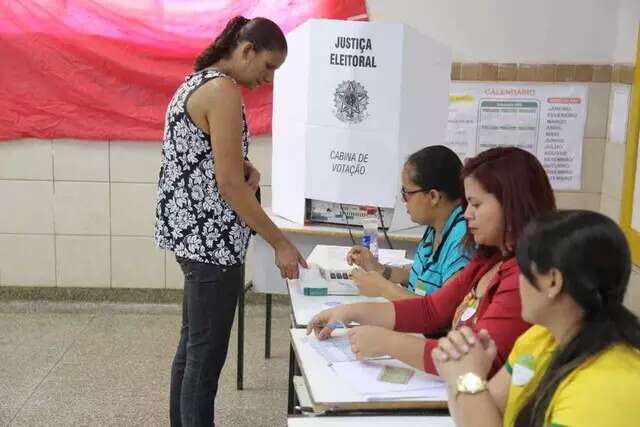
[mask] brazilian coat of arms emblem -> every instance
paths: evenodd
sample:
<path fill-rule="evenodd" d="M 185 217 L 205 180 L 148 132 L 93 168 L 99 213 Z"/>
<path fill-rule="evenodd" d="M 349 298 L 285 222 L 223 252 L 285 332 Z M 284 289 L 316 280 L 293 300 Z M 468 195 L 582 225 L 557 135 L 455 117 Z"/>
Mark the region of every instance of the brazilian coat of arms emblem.
<path fill-rule="evenodd" d="M 359 123 L 368 117 L 367 108 L 369 101 L 369 96 L 367 91 L 362 84 L 354 80 L 347 80 L 339 84 L 336 89 L 334 95 L 334 114 L 340 121 L 348 123 Z"/>

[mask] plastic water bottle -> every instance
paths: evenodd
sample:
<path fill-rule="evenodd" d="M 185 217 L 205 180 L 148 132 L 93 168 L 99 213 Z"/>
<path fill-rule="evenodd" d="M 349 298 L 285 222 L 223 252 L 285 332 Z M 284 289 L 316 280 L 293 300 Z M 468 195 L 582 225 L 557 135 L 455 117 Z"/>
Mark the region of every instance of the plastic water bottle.
<path fill-rule="evenodd" d="M 362 219 L 363 233 L 361 242 L 362 246 L 368 248 L 376 260 L 378 259 L 378 220 L 375 214 L 376 212 L 375 208 L 367 208 L 367 217 Z"/>

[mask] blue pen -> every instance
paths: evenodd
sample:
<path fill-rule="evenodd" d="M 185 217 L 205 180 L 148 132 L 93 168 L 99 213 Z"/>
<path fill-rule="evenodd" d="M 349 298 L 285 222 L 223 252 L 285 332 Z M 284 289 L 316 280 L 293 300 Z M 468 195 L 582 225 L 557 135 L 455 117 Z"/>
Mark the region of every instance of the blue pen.
<path fill-rule="evenodd" d="M 331 329 L 337 329 L 346 328 L 346 326 L 343 322 L 339 321 L 335 321 L 326 325 L 326 327 L 330 328 Z"/>

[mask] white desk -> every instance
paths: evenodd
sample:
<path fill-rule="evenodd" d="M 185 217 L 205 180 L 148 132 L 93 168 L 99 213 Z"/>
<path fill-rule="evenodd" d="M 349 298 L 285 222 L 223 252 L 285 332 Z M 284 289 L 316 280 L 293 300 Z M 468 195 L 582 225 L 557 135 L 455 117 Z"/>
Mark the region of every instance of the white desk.
<path fill-rule="evenodd" d="M 300 288 L 299 282 L 296 280 L 288 281 L 289 294 L 291 301 L 291 305 L 294 327 L 299 328 L 306 327 L 309 322 L 314 315 L 323 310 L 330 307 L 328 303 L 333 306 L 341 304 L 347 304 L 359 302 L 389 302 L 385 298 L 381 297 L 349 296 L 338 295 L 332 296 L 305 296 Z"/>
<path fill-rule="evenodd" d="M 352 246 L 347 226 L 317 225 L 300 225 L 273 214 L 269 208 L 264 208 L 271 220 L 284 232 L 306 259 L 317 244 L 329 245 Z M 274 266 L 274 252 L 270 245 L 259 236 L 252 236 L 249 254 L 249 261 L 250 267 L 247 272 L 248 277 L 252 280 L 254 291 L 269 294 L 287 294 L 287 287 L 285 281 L 281 278 L 279 270 Z M 407 251 L 407 258 L 413 258 L 417 244 L 423 236 L 425 227 L 421 226 L 397 232 L 387 233 L 395 249 L 403 249 Z M 358 226 L 352 226 L 352 234 L 358 244 L 362 234 L 362 228 Z M 387 247 L 383 234 L 379 239 L 380 247 Z"/>
<path fill-rule="evenodd" d="M 335 427 L 343 426 L 356 427 L 385 426 L 383 427 L 456 427 L 450 416 L 391 416 L 362 416 L 340 417 L 290 417 L 288 420 L 288 427 L 326 427 L 330 426 Z"/>
<path fill-rule="evenodd" d="M 324 358 L 308 345 L 302 345 L 302 340 L 306 335 L 306 331 L 302 329 L 291 329 L 290 334 L 293 350 L 302 374 L 305 380 L 314 412 L 334 411 L 388 410 L 393 409 L 438 409 L 447 408 L 447 401 L 445 395 L 417 400 L 404 399 L 400 400 L 389 400 L 371 401 L 344 384 L 344 382 L 328 364 Z"/>
<path fill-rule="evenodd" d="M 291 304 L 294 327 L 298 328 L 305 327 L 313 316 L 319 312 L 331 306 L 347 304 L 359 302 L 389 302 L 385 298 L 379 297 L 369 297 L 358 295 L 339 295 L 317 296 L 307 296 L 303 294 L 300 284 L 298 280 L 287 280 Z M 315 248 L 307 259 L 308 263 L 316 263 L 326 268 L 345 269 L 349 267 L 342 256 L 338 259 L 331 259 L 332 247 L 318 247 Z M 388 250 L 382 249 L 380 251 L 381 257 Z M 346 247 L 341 249 L 347 250 Z M 338 255 L 334 254 L 334 258 Z"/>

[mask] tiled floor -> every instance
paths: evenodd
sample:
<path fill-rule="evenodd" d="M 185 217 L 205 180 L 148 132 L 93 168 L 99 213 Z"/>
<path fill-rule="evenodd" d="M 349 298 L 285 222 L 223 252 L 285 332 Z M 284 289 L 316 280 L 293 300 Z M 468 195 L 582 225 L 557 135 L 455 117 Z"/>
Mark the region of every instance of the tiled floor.
<path fill-rule="evenodd" d="M 170 365 L 177 342 L 180 313 L 178 305 L 163 305 L 27 302 L 0 302 L 0 426 L 168 426 L 168 402 Z M 228 359 L 221 378 L 216 405 L 216 424 L 220 426 L 286 426 L 288 347 L 288 306 L 274 303 L 272 330 L 272 359 L 264 360 L 264 304 L 247 304 L 246 309 L 245 364 L 244 391 L 236 391 L 236 330 L 234 325 Z"/>

